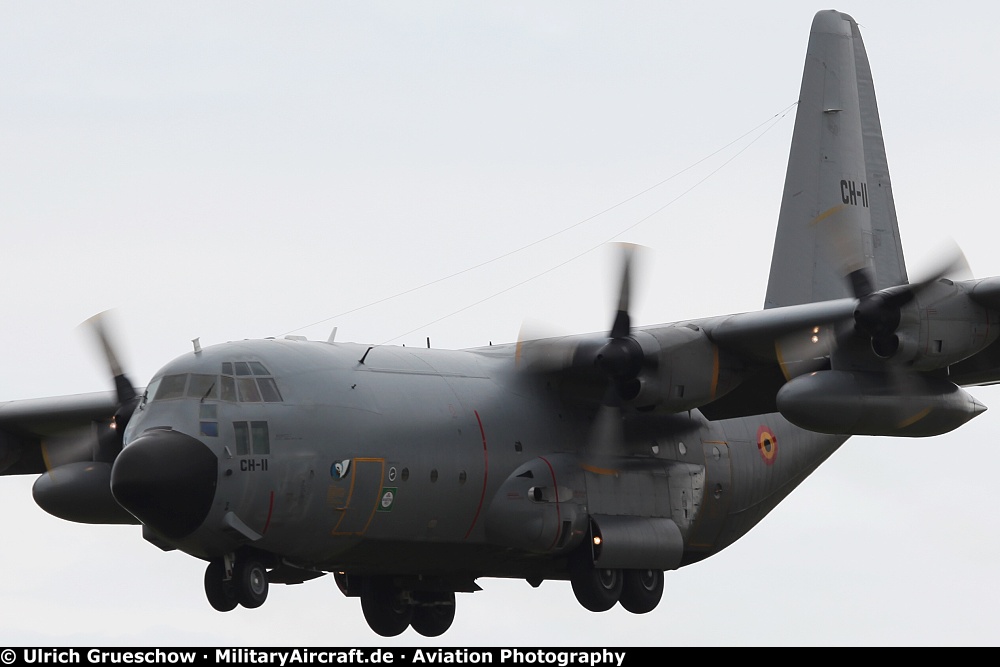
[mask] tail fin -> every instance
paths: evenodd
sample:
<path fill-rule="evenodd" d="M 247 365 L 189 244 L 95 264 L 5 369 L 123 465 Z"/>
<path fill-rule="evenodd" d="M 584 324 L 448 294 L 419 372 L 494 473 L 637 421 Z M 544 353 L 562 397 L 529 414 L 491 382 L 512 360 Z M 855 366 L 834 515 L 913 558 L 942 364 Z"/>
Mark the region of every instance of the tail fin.
<path fill-rule="evenodd" d="M 870 67 L 857 22 L 845 13 L 829 10 L 817 13 L 812 24 L 794 129 L 764 307 L 771 308 L 853 296 L 860 288 L 851 289 L 850 276 L 869 275 L 875 289 L 908 283 Z"/>

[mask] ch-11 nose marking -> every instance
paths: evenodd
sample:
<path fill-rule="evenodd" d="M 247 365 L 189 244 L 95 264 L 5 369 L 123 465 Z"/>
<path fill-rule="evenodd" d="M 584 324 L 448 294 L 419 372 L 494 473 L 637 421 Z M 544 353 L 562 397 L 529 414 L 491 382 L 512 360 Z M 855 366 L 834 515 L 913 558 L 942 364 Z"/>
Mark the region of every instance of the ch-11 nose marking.
<path fill-rule="evenodd" d="M 249 472 L 268 471 L 268 458 L 252 459 L 240 459 L 240 470 L 243 472 Z"/>

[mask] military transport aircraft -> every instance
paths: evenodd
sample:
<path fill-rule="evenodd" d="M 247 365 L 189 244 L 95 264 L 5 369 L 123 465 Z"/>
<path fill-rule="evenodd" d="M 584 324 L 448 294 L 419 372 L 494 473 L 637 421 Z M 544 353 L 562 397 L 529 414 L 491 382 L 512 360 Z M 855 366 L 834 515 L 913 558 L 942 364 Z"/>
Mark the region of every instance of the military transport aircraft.
<path fill-rule="evenodd" d="M 140 524 L 144 539 L 165 550 L 179 550 L 206 562 L 204 585 L 209 604 L 220 611 L 261 606 L 271 585 L 299 583 L 331 574 L 345 596 L 357 597 L 368 624 L 378 635 L 395 636 L 410 628 L 426 637 L 446 633 L 456 614 L 456 593 L 477 591 L 480 578 L 568 579 L 581 606 L 598 613 L 619 605 L 636 615 L 652 611 L 662 599 L 664 572 L 709 558 L 745 534 L 852 435 L 931 436 L 954 430 L 986 409 L 961 387 L 1000 382 L 1000 278 L 955 280 L 953 260 L 924 280 L 907 279 L 871 73 L 857 23 L 845 13 L 822 11 L 812 25 L 763 311 L 651 326 L 634 327 L 630 317 L 631 250 L 624 248 L 618 304 L 607 331 L 458 350 L 369 345 L 288 337 L 199 346 L 161 368 L 144 387 L 135 387 L 123 372 L 100 317 L 91 322 L 106 351 L 116 388 L 112 393 L 12 401 L 0 404 L 0 472 L 37 476 L 32 496 L 49 513 L 73 522 Z"/>

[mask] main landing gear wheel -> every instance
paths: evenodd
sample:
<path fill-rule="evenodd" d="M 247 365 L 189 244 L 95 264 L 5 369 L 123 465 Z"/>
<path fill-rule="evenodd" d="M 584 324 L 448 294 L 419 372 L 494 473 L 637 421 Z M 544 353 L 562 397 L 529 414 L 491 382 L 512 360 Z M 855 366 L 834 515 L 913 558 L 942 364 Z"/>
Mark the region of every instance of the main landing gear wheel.
<path fill-rule="evenodd" d="M 253 558 L 245 558 L 237 561 L 234 571 L 233 580 L 236 590 L 239 603 L 246 608 L 256 608 L 261 606 L 267 598 L 269 587 L 266 568 L 261 562 Z"/>
<path fill-rule="evenodd" d="M 232 580 L 228 581 L 224 580 L 225 572 L 223 561 L 219 560 L 210 561 L 205 573 L 204 584 L 207 598 L 211 606 L 218 611 L 225 612 L 233 610 L 239 603 L 235 586 Z"/>
<path fill-rule="evenodd" d="M 449 629 L 453 622 L 456 613 L 455 594 L 451 592 L 441 596 L 441 599 L 428 604 L 421 604 L 413 606 L 413 613 L 410 625 L 418 633 L 426 637 L 436 637 L 441 635 Z"/>
<path fill-rule="evenodd" d="M 588 610 L 595 612 L 601 612 L 609 610 L 619 601 L 623 588 L 623 578 L 621 570 L 595 567 L 578 569 L 571 573 L 571 582 L 574 593 L 579 603 Z"/>
<path fill-rule="evenodd" d="M 371 629 L 378 634 L 385 637 L 391 637 L 399 635 L 409 626 L 414 615 L 413 607 L 408 600 L 404 598 L 402 590 L 393 585 L 390 578 L 380 577 L 364 577 L 361 588 L 361 602 L 363 614 Z"/>
<path fill-rule="evenodd" d="M 623 575 L 623 585 L 620 598 L 620 604 L 628 611 L 635 614 L 642 614 L 652 611 L 658 604 L 662 596 L 664 585 L 664 573 L 659 570 L 624 570 Z"/>

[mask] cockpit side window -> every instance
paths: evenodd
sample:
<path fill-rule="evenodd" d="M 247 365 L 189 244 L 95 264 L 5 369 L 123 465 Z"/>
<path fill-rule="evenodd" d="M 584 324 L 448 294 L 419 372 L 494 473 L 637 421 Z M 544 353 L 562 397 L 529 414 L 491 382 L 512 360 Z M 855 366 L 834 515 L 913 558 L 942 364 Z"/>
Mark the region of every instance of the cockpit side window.
<path fill-rule="evenodd" d="M 262 397 L 264 402 L 281 402 L 282 400 L 280 393 L 278 391 L 277 386 L 273 378 L 269 377 L 259 377 L 256 379 Z"/>
<path fill-rule="evenodd" d="M 177 375 L 170 375 L 163 377 L 152 400 L 159 400 L 177 398 L 183 397 L 187 378 L 187 374 L 181 374 Z"/>
<path fill-rule="evenodd" d="M 149 383 L 144 392 L 141 401 L 138 408 L 141 409 L 156 395 L 159 386 L 161 382 L 161 378 L 156 378 Z"/>

